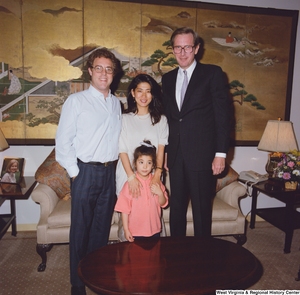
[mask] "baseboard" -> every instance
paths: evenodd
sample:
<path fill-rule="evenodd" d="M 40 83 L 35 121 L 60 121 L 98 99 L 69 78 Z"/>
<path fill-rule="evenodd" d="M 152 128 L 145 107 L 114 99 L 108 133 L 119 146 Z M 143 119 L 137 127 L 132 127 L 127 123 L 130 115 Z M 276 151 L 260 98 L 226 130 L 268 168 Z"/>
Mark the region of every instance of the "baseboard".
<path fill-rule="evenodd" d="M 260 217 L 256 215 L 255 222 L 259 222 L 266 221 Z M 251 215 L 248 215 L 246 218 L 249 223 L 251 219 Z"/>
<path fill-rule="evenodd" d="M 17 232 L 20 231 L 36 231 L 37 227 L 37 224 L 17 224 Z M 10 226 L 7 231 L 9 232 L 13 231 L 12 230 L 11 226 Z"/>
<path fill-rule="evenodd" d="M 17 231 L 36 231 L 37 225 L 38 224 L 17 224 Z M 260 222 L 265 221 L 265 220 L 258 216 L 256 216 L 256 222 Z M 249 216 L 249 214 L 246 218 L 249 223 L 250 221 L 251 216 Z M 8 232 L 11 232 L 11 225 L 8 230 Z"/>

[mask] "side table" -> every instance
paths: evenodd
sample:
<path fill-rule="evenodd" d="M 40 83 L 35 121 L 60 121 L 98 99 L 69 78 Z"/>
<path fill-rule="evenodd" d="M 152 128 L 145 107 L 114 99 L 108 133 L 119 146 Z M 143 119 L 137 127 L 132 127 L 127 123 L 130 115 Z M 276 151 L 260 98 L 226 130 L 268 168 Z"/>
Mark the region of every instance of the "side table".
<path fill-rule="evenodd" d="M 15 236 L 17 235 L 16 216 L 16 209 L 15 200 L 27 200 L 31 194 L 37 183 L 34 176 L 28 177 L 23 177 L 19 184 L 0 183 L 0 207 L 6 200 L 10 200 L 10 214 L 0 214 L 0 240 L 6 232 L 10 225 L 12 225 L 12 235 Z"/>
<path fill-rule="evenodd" d="M 285 232 L 284 253 L 290 253 L 290 251 L 294 229 L 300 228 L 300 212 L 297 211 L 295 207 L 300 205 L 300 190 L 291 190 L 285 189 L 283 185 L 279 182 L 274 180 L 269 179 L 269 180 L 252 185 L 252 198 L 251 213 L 250 228 L 253 229 L 255 228 L 255 220 L 257 215 L 281 230 Z M 274 198 L 286 204 L 285 206 L 272 208 L 257 208 L 258 191 L 272 198 Z"/>

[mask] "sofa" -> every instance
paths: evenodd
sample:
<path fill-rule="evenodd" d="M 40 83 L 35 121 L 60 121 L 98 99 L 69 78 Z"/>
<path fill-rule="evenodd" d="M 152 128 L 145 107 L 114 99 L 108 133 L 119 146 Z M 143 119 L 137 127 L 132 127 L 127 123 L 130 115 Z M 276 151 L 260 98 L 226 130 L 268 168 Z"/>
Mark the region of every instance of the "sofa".
<path fill-rule="evenodd" d="M 213 202 L 212 219 L 212 225 L 211 230 L 212 236 L 222 236 L 231 235 L 236 239 L 238 244 L 243 245 L 246 241 L 246 220 L 240 209 L 239 202 L 241 198 L 246 196 L 246 188 L 235 179 L 238 175 L 231 167 L 227 167 L 227 177 L 220 179 L 216 186 L 216 194 L 212 201 Z M 187 214 L 187 225 L 186 236 L 194 236 L 193 225 L 193 220 L 191 202 L 189 202 Z M 170 236 L 169 215 L 169 207 L 163 211 L 163 218 L 165 226 L 166 235 Z M 170 198 L 172 196 L 169 185 L 168 174 L 166 177 L 166 187 L 169 191 Z"/>
<path fill-rule="evenodd" d="M 35 177 L 38 183 L 31 195 L 32 200 L 40 205 L 40 217 L 37 226 L 37 240 L 36 251 L 41 257 L 42 261 L 37 268 L 40 273 L 46 269 L 47 253 L 51 249 L 54 244 L 69 243 L 70 215 L 71 206 L 70 191 L 70 180 L 66 172 L 55 160 L 55 149 L 50 154 L 40 166 L 36 172 Z M 212 236 L 232 235 L 237 239 L 237 243 L 241 245 L 246 242 L 245 225 L 246 220 L 241 211 L 239 205 L 239 199 L 246 195 L 246 188 L 237 181 L 238 175 L 229 165 L 225 176 L 217 180 L 216 189 L 216 195 L 213 201 L 212 226 Z M 114 212 L 112 217 L 109 241 L 111 243 L 118 241 L 118 234 L 121 222 L 119 213 Z M 169 209 L 163 209 L 164 228 L 163 235 L 170 235 L 169 222 Z M 189 205 L 187 216 L 187 235 L 193 235 L 193 225 L 191 209 Z M 166 181 L 166 187 L 170 191 L 168 178 L 167 174 Z"/>

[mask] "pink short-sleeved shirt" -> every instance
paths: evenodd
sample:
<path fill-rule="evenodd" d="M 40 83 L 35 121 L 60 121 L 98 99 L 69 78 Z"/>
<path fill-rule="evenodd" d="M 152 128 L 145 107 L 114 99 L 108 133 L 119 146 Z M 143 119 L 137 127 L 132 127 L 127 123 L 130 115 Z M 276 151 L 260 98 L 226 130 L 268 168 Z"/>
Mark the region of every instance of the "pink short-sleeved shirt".
<path fill-rule="evenodd" d="M 152 195 L 150 188 L 150 183 L 153 176 L 149 174 L 149 178 L 145 180 L 141 179 L 136 173 L 136 176 L 142 184 L 141 192 L 141 196 L 137 198 L 133 198 L 129 193 L 128 181 L 126 182 L 122 189 L 120 193 L 115 207 L 115 211 L 121 212 L 129 215 L 128 220 L 128 226 L 130 231 L 133 236 L 143 236 L 148 237 L 160 232 L 161 232 L 161 208 L 168 206 L 168 196 L 164 185 L 161 182 L 161 188 L 166 198 L 166 203 L 162 206 L 160 206 L 157 195 Z"/>

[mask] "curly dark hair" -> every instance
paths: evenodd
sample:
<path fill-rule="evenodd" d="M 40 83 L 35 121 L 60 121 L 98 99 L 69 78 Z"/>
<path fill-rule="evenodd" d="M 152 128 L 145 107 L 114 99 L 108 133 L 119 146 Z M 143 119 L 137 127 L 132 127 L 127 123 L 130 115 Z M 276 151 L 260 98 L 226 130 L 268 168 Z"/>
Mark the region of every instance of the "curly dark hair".
<path fill-rule="evenodd" d="M 129 113 L 133 112 L 131 113 L 137 114 L 138 111 L 136 103 L 134 98 L 132 95 L 131 91 L 136 89 L 139 84 L 144 82 L 149 84 L 151 88 L 152 100 L 149 105 L 149 111 L 152 123 L 154 125 L 159 122 L 163 113 L 162 97 L 162 93 L 161 86 L 150 76 L 146 74 L 139 74 L 132 80 L 128 88 L 127 95 L 127 101 L 128 107 L 126 111 L 124 112 Z"/>
<path fill-rule="evenodd" d="M 149 156 L 152 158 L 153 166 L 154 170 L 156 167 L 156 147 L 152 145 L 150 141 L 148 140 L 144 140 L 145 145 L 142 144 L 135 149 L 134 154 L 133 160 L 134 168 L 136 165 L 136 161 L 137 161 L 139 157 L 144 155 Z M 151 147 L 147 145 L 151 145 L 153 147 Z"/>
<path fill-rule="evenodd" d="M 93 68 L 94 59 L 103 57 L 111 60 L 112 62 L 114 73 L 114 75 L 118 73 L 120 70 L 119 66 L 119 62 L 118 60 L 112 52 L 107 49 L 108 48 L 102 47 L 104 48 L 97 49 L 89 55 L 88 59 L 86 63 L 87 68 Z"/>

